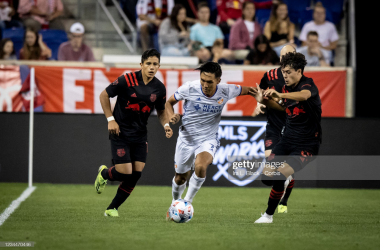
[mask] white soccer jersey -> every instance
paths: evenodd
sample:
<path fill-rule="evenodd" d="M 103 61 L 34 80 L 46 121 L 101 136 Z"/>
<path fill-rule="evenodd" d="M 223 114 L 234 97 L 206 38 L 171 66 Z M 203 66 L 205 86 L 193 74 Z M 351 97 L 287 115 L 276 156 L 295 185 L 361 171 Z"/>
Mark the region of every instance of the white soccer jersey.
<path fill-rule="evenodd" d="M 221 116 L 222 110 L 228 100 L 235 98 L 241 94 L 242 88 L 240 85 L 236 85 L 223 83 L 218 84 L 215 94 L 211 97 L 207 97 L 202 90 L 200 80 L 194 80 L 196 81 L 187 82 L 183 85 L 175 92 L 174 97 L 177 101 L 184 100 L 183 106 L 185 111 L 182 118 L 182 125 L 179 130 L 179 136 L 184 143 L 191 145 L 196 145 L 211 139 L 218 139 L 218 129 Z"/>

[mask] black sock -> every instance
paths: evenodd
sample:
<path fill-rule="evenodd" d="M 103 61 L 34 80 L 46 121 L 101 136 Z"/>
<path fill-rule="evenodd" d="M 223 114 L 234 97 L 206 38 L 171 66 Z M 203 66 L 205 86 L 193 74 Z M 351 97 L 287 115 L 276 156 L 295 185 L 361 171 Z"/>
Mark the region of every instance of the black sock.
<path fill-rule="evenodd" d="M 102 177 L 107 180 L 114 181 L 123 181 L 125 177 L 126 179 L 126 174 L 119 173 L 115 168 L 113 165 L 112 167 L 108 169 L 104 169 L 101 173 Z"/>
<path fill-rule="evenodd" d="M 284 197 L 282 199 L 279 204 L 282 205 L 287 206 L 287 202 L 293 188 L 294 184 L 294 179 L 292 179 L 286 189 Z"/>
<path fill-rule="evenodd" d="M 107 209 L 114 209 L 114 208 L 118 209 L 120 205 L 124 203 L 125 201 L 129 196 L 133 190 L 137 183 L 137 182 L 141 176 L 141 172 L 135 171 L 134 171 L 130 174 L 124 179 L 122 183 L 121 182 L 117 191 L 116 195 Z"/>
<path fill-rule="evenodd" d="M 275 211 L 284 192 L 284 186 L 285 180 L 274 180 L 273 182 L 273 186 L 271 190 L 270 196 L 268 202 L 268 206 L 266 212 L 269 215 L 273 215 Z"/>

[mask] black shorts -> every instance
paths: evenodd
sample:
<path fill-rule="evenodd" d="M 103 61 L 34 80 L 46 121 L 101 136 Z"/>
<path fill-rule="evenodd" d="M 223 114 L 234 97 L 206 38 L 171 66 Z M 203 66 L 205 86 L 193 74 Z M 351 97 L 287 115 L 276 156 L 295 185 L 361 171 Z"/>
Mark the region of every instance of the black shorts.
<path fill-rule="evenodd" d="M 148 151 L 148 142 L 146 141 L 135 143 L 129 142 L 115 135 L 110 135 L 109 140 L 110 138 L 111 144 L 111 148 L 113 160 L 113 164 L 119 164 L 130 163 L 136 161 L 144 162 L 145 164 Z"/>
<path fill-rule="evenodd" d="M 278 144 L 281 138 L 281 131 L 278 131 L 278 130 L 271 127 L 272 126 L 267 125 L 266 127 L 265 138 L 265 150 L 271 150 L 275 147 L 274 146 Z"/>
<path fill-rule="evenodd" d="M 278 144 L 272 149 L 271 155 L 267 158 L 267 162 L 285 162 L 291 166 L 295 172 L 297 172 L 304 168 L 307 164 L 314 160 L 318 154 L 320 145 L 319 141 L 310 141 L 309 143 L 301 144 L 296 144 L 287 140 L 282 138 Z"/>

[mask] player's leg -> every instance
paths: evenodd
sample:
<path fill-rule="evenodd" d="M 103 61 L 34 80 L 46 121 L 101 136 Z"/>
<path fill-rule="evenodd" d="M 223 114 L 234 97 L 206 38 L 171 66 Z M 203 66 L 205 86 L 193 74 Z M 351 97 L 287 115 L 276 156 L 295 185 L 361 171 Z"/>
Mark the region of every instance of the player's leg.
<path fill-rule="evenodd" d="M 191 173 L 190 169 L 188 172 L 182 173 L 175 173 L 175 175 L 172 181 L 172 193 L 173 201 L 181 198 L 184 191 L 186 187 L 187 180 L 188 180 Z"/>
<path fill-rule="evenodd" d="M 150 32 L 149 23 L 145 23 L 141 25 L 140 30 L 140 38 L 142 49 L 143 52 L 149 48 L 150 36 Z"/>
<path fill-rule="evenodd" d="M 198 191 L 201 187 L 204 182 L 206 177 L 207 167 L 212 163 L 214 155 L 219 147 L 219 141 L 215 140 L 209 140 L 202 143 L 195 151 L 195 157 L 196 155 L 195 164 L 195 170 L 189 181 L 189 186 L 186 195 L 184 199 L 192 203 L 193 199 Z"/>

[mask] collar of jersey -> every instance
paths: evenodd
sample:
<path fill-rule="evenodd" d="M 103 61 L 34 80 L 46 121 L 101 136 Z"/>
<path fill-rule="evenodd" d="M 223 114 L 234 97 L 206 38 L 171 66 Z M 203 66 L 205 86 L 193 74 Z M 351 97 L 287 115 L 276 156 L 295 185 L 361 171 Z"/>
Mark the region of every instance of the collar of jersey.
<path fill-rule="evenodd" d="M 200 84 L 200 88 L 203 95 L 207 98 L 212 98 L 214 96 L 215 96 L 215 95 L 218 90 L 218 86 L 217 84 L 215 92 L 213 96 L 209 97 L 205 95 L 202 89 L 201 85 Z"/>

